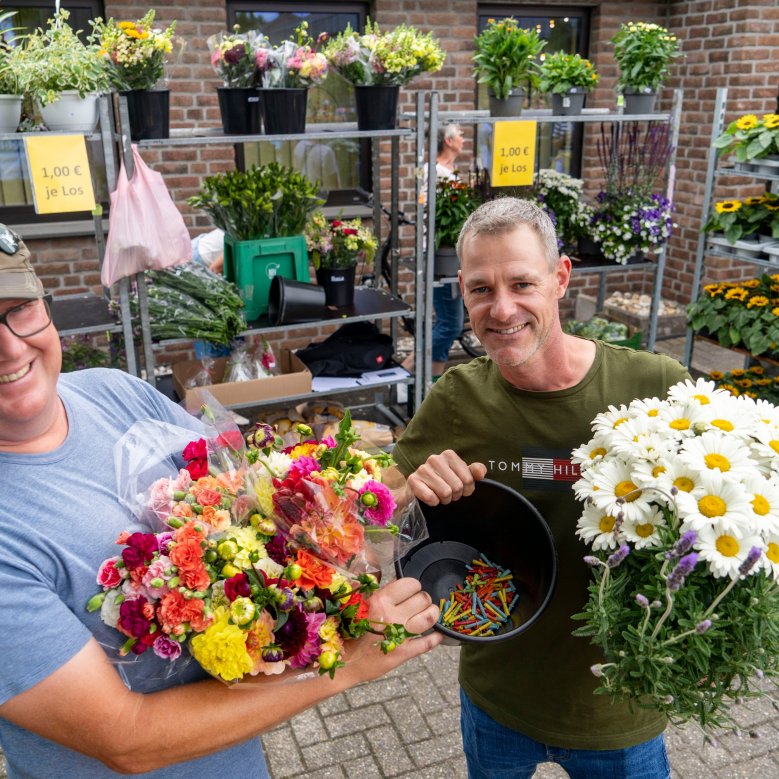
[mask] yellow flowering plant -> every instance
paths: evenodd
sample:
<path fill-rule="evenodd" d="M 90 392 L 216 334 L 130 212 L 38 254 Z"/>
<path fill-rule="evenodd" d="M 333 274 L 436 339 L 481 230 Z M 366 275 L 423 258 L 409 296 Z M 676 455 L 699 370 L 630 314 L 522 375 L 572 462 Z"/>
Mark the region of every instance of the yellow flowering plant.
<path fill-rule="evenodd" d="M 118 90 L 152 90 L 163 80 L 165 63 L 173 47 L 173 38 L 176 25 L 174 20 L 165 30 L 154 26 L 155 12 L 152 8 L 138 21 L 116 21 L 110 17 L 106 23 L 99 17 L 92 21 L 94 32 L 110 65 L 110 73 L 113 84 Z"/>
<path fill-rule="evenodd" d="M 364 31 L 361 35 L 348 26 L 345 30 L 329 40 L 324 52 L 331 66 L 350 83 L 357 86 L 369 86 L 376 85 L 399 86 L 404 85 L 421 73 L 439 71 L 443 65 L 446 55 L 438 42 L 431 33 L 422 33 L 412 26 L 400 25 L 388 33 L 381 33 L 378 25 L 368 20 Z"/>
<path fill-rule="evenodd" d="M 770 155 L 779 153 L 779 114 L 773 113 L 763 114 L 760 118 L 754 114 L 746 114 L 731 122 L 726 129 L 714 142 L 714 146 L 720 150 L 720 154 L 735 154 L 738 161 L 743 162 L 756 159 L 760 159 Z"/>
<path fill-rule="evenodd" d="M 723 233 L 726 239 L 731 243 L 746 237 L 750 237 L 759 233 L 766 216 L 766 210 L 763 206 L 763 198 L 728 199 L 715 202 L 713 211 L 702 229 L 707 232 L 716 232 Z"/>
<path fill-rule="evenodd" d="M 653 23 L 639 22 L 630 22 L 622 25 L 611 40 L 614 45 L 614 56 L 620 71 L 617 86 L 623 90 L 628 88 L 657 90 L 669 73 L 669 65 L 674 58 L 682 56 L 678 39 L 665 28 Z"/>
<path fill-rule="evenodd" d="M 718 389 L 724 389 L 736 397 L 744 396 L 757 400 L 766 400 L 774 404 L 779 404 L 779 376 L 769 376 L 761 365 L 754 365 L 744 369 L 735 369 L 726 372 L 718 371 L 711 371 L 708 378 L 713 381 Z"/>
<path fill-rule="evenodd" d="M 599 77 L 591 62 L 577 54 L 570 54 L 566 52 L 560 51 L 545 56 L 540 66 L 540 80 L 539 87 L 542 92 L 554 94 L 564 94 L 575 88 L 589 90 L 597 86 Z"/>
<path fill-rule="evenodd" d="M 718 341 L 723 347 L 742 347 L 755 355 L 775 353 L 779 342 L 779 273 L 743 281 L 710 283 L 704 286 L 701 297 L 688 307 L 688 321 L 692 331 L 702 332 Z"/>

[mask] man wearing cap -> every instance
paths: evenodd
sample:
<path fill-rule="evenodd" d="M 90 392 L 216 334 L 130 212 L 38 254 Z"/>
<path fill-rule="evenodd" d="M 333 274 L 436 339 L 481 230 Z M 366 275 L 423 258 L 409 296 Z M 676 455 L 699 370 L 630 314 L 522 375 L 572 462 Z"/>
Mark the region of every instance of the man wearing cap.
<path fill-rule="evenodd" d="M 325 675 L 287 685 L 255 683 L 236 690 L 210 678 L 194 663 L 171 667 L 149 652 L 130 663 L 112 664 L 118 637 L 96 614 L 87 613 L 84 606 L 95 589 L 95 574 L 101 562 L 115 552 L 114 541 L 122 530 L 142 530 L 140 523 L 118 501 L 113 459 L 113 444 L 139 419 L 152 418 L 197 431 L 200 423 L 141 380 L 117 370 L 95 369 L 60 375 L 61 351 L 48 300 L 31 264 L 29 252 L 17 235 L 0 225 L 0 483 L 3 494 L 0 510 L 0 741 L 11 777 L 107 777 L 119 772 L 182 779 L 268 776 L 257 735 L 304 709 L 359 682 L 379 676 L 440 642 L 437 634 L 406 642 L 390 655 L 383 655 L 370 638 L 361 640 L 367 645 L 332 680 Z M 432 626 L 439 613 L 413 579 L 401 579 L 378 591 L 371 599 L 372 613 L 420 633 Z"/>

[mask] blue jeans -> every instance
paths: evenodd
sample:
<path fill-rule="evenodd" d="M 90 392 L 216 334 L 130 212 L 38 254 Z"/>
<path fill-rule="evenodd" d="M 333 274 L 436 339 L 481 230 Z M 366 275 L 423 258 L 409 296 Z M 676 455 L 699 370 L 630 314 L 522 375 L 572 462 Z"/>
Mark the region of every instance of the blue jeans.
<path fill-rule="evenodd" d="M 498 723 L 471 701 L 461 689 L 461 723 L 463 746 L 467 760 L 469 779 L 531 779 L 538 765 L 544 762 L 556 762 L 574 779 L 670 779 L 670 766 L 662 734 L 644 743 L 623 749 L 605 750 L 568 749 L 554 747 L 538 742 Z"/>
<path fill-rule="evenodd" d="M 455 283 L 433 288 L 433 303 L 435 314 L 435 320 L 432 332 L 432 362 L 446 362 L 453 341 L 461 334 L 464 324 L 464 308 L 459 286 Z"/>

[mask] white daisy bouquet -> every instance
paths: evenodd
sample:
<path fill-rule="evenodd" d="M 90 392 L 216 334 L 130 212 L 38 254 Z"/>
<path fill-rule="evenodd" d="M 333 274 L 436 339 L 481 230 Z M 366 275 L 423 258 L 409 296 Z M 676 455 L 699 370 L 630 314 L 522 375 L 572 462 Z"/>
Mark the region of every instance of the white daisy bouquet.
<path fill-rule="evenodd" d="M 731 702 L 763 693 L 761 679 L 779 674 L 779 411 L 767 401 L 735 396 L 702 379 L 671 386 L 666 399 L 640 399 L 598 415 L 592 422 L 594 438 L 573 452 L 582 473 L 573 490 L 585 505 L 575 533 L 593 549 L 584 560 L 592 567 L 594 576 L 585 610 L 574 617 L 585 622 L 574 634 L 588 637 L 604 651 L 604 661 L 591 669 L 601 684 L 595 691 L 661 711 L 676 725 L 694 719 L 704 730 L 732 725 L 728 710 Z"/>

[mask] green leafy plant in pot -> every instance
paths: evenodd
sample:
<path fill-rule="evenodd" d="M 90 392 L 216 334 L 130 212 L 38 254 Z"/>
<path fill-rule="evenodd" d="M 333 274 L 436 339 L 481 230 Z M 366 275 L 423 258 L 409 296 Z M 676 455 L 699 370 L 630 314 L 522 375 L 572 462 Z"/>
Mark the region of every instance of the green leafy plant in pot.
<path fill-rule="evenodd" d="M 475 38 L 474 71 L 478 83 L 487 85 L 490 96 L 490 110 L 492 115 L 499 116 L 517 115 L 521 110 L 525 87 L 537 86 L 539 66 L 537 59 L 546 44 L 534 29 L 521 29 L 516 19 L 510 17 L 497 21 L 489 18 L 486 28 Z"/>
<path fill-rule="evenodd" d="M 653 109 L 657 91 L 669 74 L 669 66 L 673 59 L 682 55 L 678 39 L 665 28 L 653 23 L 639 22 L 630 22 L 622 25 L 611 41 L 614 45 L 614 56 L 620 72 L 616 87 L 625 95 L 625 113 L 650 113 Z"/>
<path fill-rule="evenodd" d="M 24 85 L 21 76 L 20 69 L 25 52 L 17 37 L 10 42 L 0 35 L 0 132 L 15 132 L 20 121 Z M 5 29 L 5 25 L 12 22 L 15 12 L 0 12 L 0 28 Z"/>
<path fill-rule="evenodd" d="M 597 85 L 599 77 L 591 62 L 577 54 L 570 54 L 560 51 L 545 56 L 540 66 L 540 91 L 551 94 L 553 114 L 570 115 L 580 114 L 588 92 Z"/>
<path fill-rule="evenodd" d="M 454 177 L 453 179 L 439 179 L 436 189 L 435 224 L 435 249 L 434 274 L 439 277 L 449 277 L 456 276 L 459 269 L 459 262 L 455 249 L 462 226 L 468 217 L 483 201 L 478 189 Z"/>

